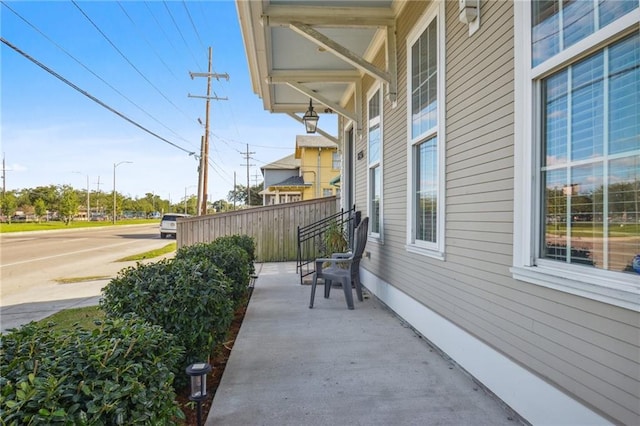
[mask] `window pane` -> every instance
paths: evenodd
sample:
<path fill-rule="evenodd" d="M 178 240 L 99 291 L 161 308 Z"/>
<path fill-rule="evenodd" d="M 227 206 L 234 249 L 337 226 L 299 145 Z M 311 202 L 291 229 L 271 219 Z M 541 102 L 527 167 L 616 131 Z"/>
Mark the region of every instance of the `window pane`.
<path fill-rule="evenodd" d="M 368 132 L 368 153 L 369 163 L 373 163 L 380 160 L 380 118 L 379 120 L 380 112 L 380 91 L 378 90 L 368 102 L 369 125 Z"/>
<path fill-rule="evenodd" d="M 563 48 L 569 47 L 594 32 L 594 27 L 595 23 L 594 19 L 593 0 L 563 0 Z"/>
<path fill-rule="evenodd" d="M 337 170 L 339 170 L 341 167 L 341 160 L 340 153 L 336 152 L 335 151 L 332 155 L 332 169 Z"/>
<path fill-rule="evenodd" d="M 538 0 L 532 2 L 532 47 L 532 65 L 536 66 L 567 48 L 573 45 L 639 7 L 639 2 L 635 0 L 600 0 L 596 3 L 592 0 Z"/>
<path fill-rule="evenodd" d="M 411 67 L 412 71 L 411 104 L 412 138 L 416 138 L 437 125 L 437 19 L 434 19 L 412 47 L 412 62 Z"/>
<path fill-rule="evenodd" d="M 532 56 L 533 67 L 556 54 L 560 51 L 560 41 L 559 36 L 560 32 L 559 25 L 559 4 L 557 0 L 547 0 L 543 1 L 536 1 L 532 2 Z"/>
<path fill-rule="evenodd" d="M 603 268 L 602 248 L 603 240 L 603 207 L 602 200 L 603 178 L 602 163 L 594 163 L 572 168 L 570 177 L 572 191 L 568 199 L 570 214 L 569 242 L 571 247 L 571 257 L 568 261 L 572 263 L 578 263 Z"/>
<path fill-rule="evenodd" d="M 369 163 L 373 163 L 379 161 L 380 155 L 379 151 L 380 145 L 380 128 L 378 124 L 369 129 Z"/>
<path fill-rule="evenodd" d="M 638 71 L 640 67 L 640 33 L 635 33 L 541 81 L 542 83 L 542 141 L 543 157 L 541 175 L 544 183 L 541 257 L 567 263 L 587 265 L 601 269 L 634 273 L 632 267 L 633 260 L 640 252 L 640 154 L 640 116 L 639 105 L 640 87 Z"/>
<path fill-rule="evenodd" d="M 437 162 L 437 138 L 433 138 L 416 146 L 416 165 L 415 186 L 416 190 L 415 197 L 415 230 L 415 240 L 430 242 L 436 242 L 437 234 L 437 203 L 438 199 Z"/>
<path fill-rule="evenodd" d="M 411 71 L 412 81 L 411 85 L 413 94 L 419 86 L 420 78 L 419 72 L 420 74 L 420 38 L 411 48 Z"/>
<path fill-rule="evenodd" d="M 632 156 L 627 158 L 612 160 L 609 164 L 610 172 L 608 190 L 608 212 L 610 221 L 608 235 L 608 253 L 609 269 L 633 273 L 632 264 L 634 256 L 640 253 L 640 156 Z"/>
<path fill-rule="evenodd" d="M 378 90 L 372 97 L 369 101 L 368 107 L 369 109 L 369 120 L 372 120 L 380 116 L 380 97 L 379 95 L 380 93 Z"/>
<path fill-rule="evenodd" d="M 543 173 L 543 180 L 545 183 L 545 192 L 544 196 L 545 204 L 543 214 L 546 224 L 543 234 L 543 250 L 542 257 L 558 260 L 566 261 L 567 235 L 567 215 L 567 208 L 568 202 L 567 198 L 571 193 L 573 189 L 571 186 L 566 184 L 567 179 L 565 168 L 560 170 L 554 170 Z"/>
<path fill-rule="evenodd" d="M 560 163 L 565 163 L 568 159 L 568 78 L 568 72 L 564 71 L 547 79 L 543 84 L 544 103 L 543 107 L 544 127 L 544 141 L 546 145 L 545 150 L 546 154 L 543 165 L 554 165 Z"/>
<path fill-rule="evenodd" d="M 543 257 L 571 263 L 583 264 L 593 266 L 602 261 L 602 203 L 596 203 L 596 188 L 602 189 L 602 165 L 593 164 L 574 168 L 567 173 L 567 169 L 555 170 L 546 173 L 546 193 L 545 230 L 543 252 Z"/>
<path fill-rule="evenodd" d="M 603 59 L 604 54 L 600 53 L 586 59 L 572 67 L 572 103 L 571 107 L 572 135 L 572 160 L 587 159 L 602 155 L 603 145 L 603 126 L 604 122 L 603 111 L 604 100 L 603 96 L 603 76 L 604 72 Z"/>
<path fill-rule="evenodd" d="M 638 7 L 638 0 L 599 0 L 599 16 L 600 28 L 604 27 L 612 22 L 616 19 L 628 13 Z"/>
<path fill-rule="evenodd" d="M 620 153 L 640 149 L 640 36 L 631 36 L 612 47 L 609 52 L 609 88 L 610 92 L 609 101 L 609 154 Z"/>
<path fill-rule="evenodd" d="M 370 184 L 371 186 L 370 191 L 371 197 L 370 204 L 371 202 L 370 215 L 371 233 L 378 234 L 380 233 L 380 200 L 381 190 L 380 167 L 375 167 L 370 169 Z"/>

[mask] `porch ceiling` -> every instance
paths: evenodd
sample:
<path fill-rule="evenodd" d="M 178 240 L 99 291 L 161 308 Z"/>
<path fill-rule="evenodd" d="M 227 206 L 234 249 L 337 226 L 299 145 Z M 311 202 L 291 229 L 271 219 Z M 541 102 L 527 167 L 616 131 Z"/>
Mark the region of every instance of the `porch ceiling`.
<path fill-rule="evenodd" d="M 396 75 L 395 52 L 387 52 L 387 64 L 382 68 L 374 66 L 371 61 L 376 51 L 386 45 L 395 50 L 395 18 L 405 2 L 400 0 L 343 0 L 339 1 L 289 0 L 266 0 L 260 1 L 236 0 L 239 19 L 254 92 L 262 99 L 264 108 L 272 112 L 286 113 L 299 120 L 307 109 L 311 97 L 317 113 L 337 113 L 353 120 L 361 127 L 358 121 L 360 102 L 356 102 L 356 110 L 344 107 L 353 93 L 361 101 L 359 82 L 364 74 L 368 74 L 384 83 L 387 95 L 393 98 L 396 93 Z"/>

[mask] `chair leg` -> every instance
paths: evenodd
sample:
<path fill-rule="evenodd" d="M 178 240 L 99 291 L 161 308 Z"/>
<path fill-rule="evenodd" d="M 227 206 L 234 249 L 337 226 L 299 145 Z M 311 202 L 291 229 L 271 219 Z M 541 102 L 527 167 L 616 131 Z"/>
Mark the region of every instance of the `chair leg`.
<path fill-rule="evenodd" d="M 361 303 L 363 300 L 363 296 L 361 283 L 359 278 L 359 274 L 356 274 L 354 278 L 356 291 L 358 299 Z"/>
<path fill-rule="evenodd" d="M 350 277 L 344 277 L 342 280 L 342 285 L 344 290 L 346 302 L 348 307 L 348 309 L 353 310 L 354 308 L 352 289 Z"/>
<path fill-rule="evenodd" d="M 332 285 L 332 281 L 328 279 L 325 278 L 324 281 L 324 296 L 325 298 L 329 298 L 330 296 L 330 292 Z"/>
<path fill-rule="evenodd" d="M 313 307 L 315 295 L 316 288 L 317 282 L 317 277 L 318 279 L 317 273 L 314 273 L 313 278 L 311 291 L 311 295 L 310 299 L 309 308 L 312 309 Z"/>

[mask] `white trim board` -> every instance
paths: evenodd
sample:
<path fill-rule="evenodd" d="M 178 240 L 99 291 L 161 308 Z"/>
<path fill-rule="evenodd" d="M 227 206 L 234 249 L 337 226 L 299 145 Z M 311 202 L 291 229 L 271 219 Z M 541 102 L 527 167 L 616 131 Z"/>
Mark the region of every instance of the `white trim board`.
<path fill-rule="evenodd" d="M 492 348 L 443 317 L 437 314 L 388 283 L 361 267 L 360 271 L 361 279 L 366 288 L 415 329 L 521 416 L 533 425 L 612 425 L 609 421 Z"/>

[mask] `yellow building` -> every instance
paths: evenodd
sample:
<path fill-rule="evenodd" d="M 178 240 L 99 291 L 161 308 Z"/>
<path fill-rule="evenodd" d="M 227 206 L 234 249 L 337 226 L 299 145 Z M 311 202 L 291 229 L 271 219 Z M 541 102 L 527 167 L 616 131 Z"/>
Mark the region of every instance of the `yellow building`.
<path fill-rule="evenodd" d="M 297 135 L 296 140 L 295 153 L 262 168 L 265 184 L 265 188 L 261 193 L 264 205 L 278 204 L 286 202 L 299 201 L 335 195 L 339 195 L 339 188 L 332 183 L 340 174 L 340 157 L 337 144 L 322 136 L 310 135 Z"/>
<path fill-rule="evenodd" d="M 300 175 L 306 185 L 302 188 L 302 199 L 305 200 L 329 196 L 338 195 L 336 192 L 337 188 L 329 182 L 340 174 L 340 156 L 338 152 L 337 144 L 322 136 L 310 135 L 297 135 L 296 139 L 295 158 L 300 160 Z"/>

